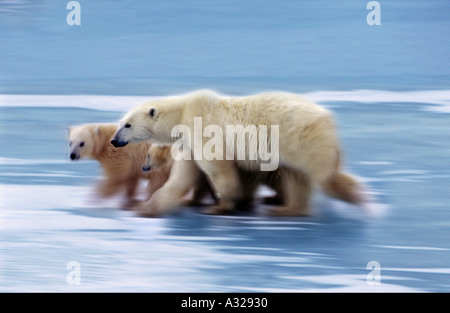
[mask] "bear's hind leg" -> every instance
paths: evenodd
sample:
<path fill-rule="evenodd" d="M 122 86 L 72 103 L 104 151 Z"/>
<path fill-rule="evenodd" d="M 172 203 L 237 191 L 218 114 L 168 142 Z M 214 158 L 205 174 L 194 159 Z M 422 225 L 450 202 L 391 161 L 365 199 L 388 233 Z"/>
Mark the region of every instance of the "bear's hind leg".
<path fill-rule="evenodd" d="M 283 172 L 281 180 L 282 188 L 282 197 L 284 204 L 283 206 L 276 207 L 270 210 L 269 214 L 276 216 L 306 216 L 310 215 L 309 208 L 309 204 L 312 192 L 312 183 L 308 175 L 299 171 L 287 170 Z"/>
<path fill-rule="evenodd" d="M 260 173 L 252 172 L 241 170 L 239 170 L 240 178 L 240 182 L 242 190 L 241 195 L 239 200 L 236 204 L 236 208 L 240 211 L 251 211 L 253 208 L 255 195 L 256 191 L 261 184 L 262 179 L 261 178 L 262 175 Z"/>
<path fill-rule="evenodd" d="M 263 183 L 272 189 L 276 193 L 272 196 L 267 196 L 263 198 L 263 203 L 267 205 L 282 205 L 283 203 L 283 188 L 282 181 L 283 173 L 287 170 L 285 169 L 277 169 L 276 171 L 272 172 L 268 172 L 267 175 L 263 176 Z"/>

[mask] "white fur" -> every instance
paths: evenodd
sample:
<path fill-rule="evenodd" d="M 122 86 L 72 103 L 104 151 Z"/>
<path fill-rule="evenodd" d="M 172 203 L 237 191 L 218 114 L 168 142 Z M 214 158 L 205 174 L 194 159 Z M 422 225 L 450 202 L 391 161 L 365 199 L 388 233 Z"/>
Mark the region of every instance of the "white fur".
<path fill-rule="evenodd" d="M 144 103 L 127 113 L 120 122 L 120 127 L 114 138 L 122 143 L 137 142 L 150 139 L 162 143 L 172 143 L 179 138 L 171 138 L 172 129 L 177 125 L 186 125 L 194 133 L 194 117 L 202 117 L 203 127 L 210 125 L 217 125 L 225 129 L 227 125 L 241 125 L 245 127 L 249 125 L 279 125 L 279 165 L 290 170 L 284 182 L 285 190 L 298 191 L 298 197 L 276 214 L 302 214 L 307 206 L 312 182 L 316 182 L 332 195 L 350 202 L 358 202 L 355 188 L 356 182 L 350 177 L 340 172 L 340 150 L 331 112 L 295 94 L 275 92 L 243 97 L 223 97 L 211 91 L 202 90 L 187 95 L 156 100 Z M 168 209 L 173 201 L 168 199 L 181 191 L 189 181 L 185 174 L 192 171 L 194 165 L 198 166 L 208 177 L 219 198 L 219 212 L 231 210 L 240 195 L 241 189 L 237 167 L 252 171 L 258 170 L 262 160 L 247 160 L 239 161 L 222 159 L 224 160 L 205 160 L 185 161 L 174 167 L 174 172 L 167 184 L 155 194 L 154 205 L 151 209 L 156 215 Z M 148 113 L 150 108 L 157 108 L 157 115 L 151 117 Z M 186 144 L 193 149 L 192 138 L 186 138 Z M 223 142 L 227 142 L 224 134 Z M 302 188 L 306 191 L 297 190 Z"/>

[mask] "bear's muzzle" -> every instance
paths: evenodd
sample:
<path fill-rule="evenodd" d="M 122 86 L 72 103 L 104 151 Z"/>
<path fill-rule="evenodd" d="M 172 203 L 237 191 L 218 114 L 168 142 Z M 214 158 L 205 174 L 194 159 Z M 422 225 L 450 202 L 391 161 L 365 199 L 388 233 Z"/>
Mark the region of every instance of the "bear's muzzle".
<path fill-rule="evenodd" d="M 111 140 L 111 144 L 115 147 L 117 148 L 126 146 L 129 143 L 126 141 L 121 141 L 114 138 L 114 139 Z"/>
<path fill-rule="evenodd" d="M 70 154 L 70 158 L 73 162 L 73 160 L 77 160 L 81 157 L 79 155 L 73 152 L 71 153 Z"/>

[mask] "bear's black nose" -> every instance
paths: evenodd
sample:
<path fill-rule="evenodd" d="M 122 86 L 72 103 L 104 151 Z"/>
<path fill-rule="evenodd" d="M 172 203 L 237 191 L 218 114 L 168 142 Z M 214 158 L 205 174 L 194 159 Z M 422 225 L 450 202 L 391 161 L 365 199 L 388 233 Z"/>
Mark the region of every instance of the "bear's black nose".
<path fill-rule="evenodd" d="M 111 142 L 112 145 L 117 148 L 119 147 L 123 147 L 127 145 L 129 143 L 125 141 L 120 141 L 116 139 L 112 139 Z"/>
<path fill-rule="evenodd" d="M 143 172 L 149 172 L 151 169 L 151 167 L 149 166 L 143 166 L 142 169 Z"/>
<path fill-rule="evenodd" d="M 75 160 L 76 158 L 76 154 L 75 153 L 71 153 L 70 156 L 70 158 L 71 160 Z"/>

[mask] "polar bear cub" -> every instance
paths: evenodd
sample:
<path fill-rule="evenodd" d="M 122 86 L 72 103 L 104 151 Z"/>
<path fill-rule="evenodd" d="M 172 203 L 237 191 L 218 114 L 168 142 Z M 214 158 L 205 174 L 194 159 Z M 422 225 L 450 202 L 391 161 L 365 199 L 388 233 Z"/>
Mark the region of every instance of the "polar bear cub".
<path fill-rule="evenodd" d="M 331 112 L 295 94 L 279 92 L 274 92 L 242 97 L 223 97 L 211 91 L 202 90 L 186 95 L 160 99 L 141 104 L 126 114 L 120 121 L 118 130 L 111 142 L 115 147 L 122 147 L 128 144 L 151 139 L 156 142 L 169 144 L 180 143 L 182 147 L 193 151 L 194 159 L 185 158 L 174 163 L 174 172 L 166 184 L 154 195 L 149 211 L 156 215 L 163 213 L 171 208 L 173 204 L 171 198 L 183 192 L 189 182 L 189 175 L 193 174 L 197 165 L 208 178 L 219 200 L 216 213 L 226 213 L 233 209 L 242 192 L 242 186 L 239 179 L 239 168 L 250 171 L 260 171 L 267 160 L 260 154 L 251 153 L 253 148 L 260 152 L 265 149 L 271 150 L 273 158 L 284 168 L 289 168 L 289 173 L 282 182 L 283 189 L 297 194 L 288 205 L 282 206 L 274 210 L 274 214 L 289 215 L 307 214 L 312 187 L 316 182 L 329 195 L 351 203 L 360 203 L 362 200 L 359 183 L 351 176 L 342 172 L 342 162 L 341 151 Z M 258 134 L 246 140 L 242 136 L 240 142 L 244 141 L 244 146 L 238 147 L 238 141 L 228 140 L 235 135 L 226 132 L 232 126 L 238 126 L 244 130 L 260 128 Z M 212 150 L 210 140 L 213 134 L 208 129 L 211 125 L 224 131 L 218 136 L 216 130 L 215 139 L 223 144 L 214 144 L 214 158 L 203 157 L 195 151 Z M 183 126 L 183 132 L 173 130 L 181 125 Z M 266 131 L 266 136 L 261 136 L 261 129 Z M 194 124 L 201 118 L 201 126 Z"/>
<path fill-rule="evenodd" d="M 72 161 L 83 159 L 93 159 L 99 162 L 103 171 L 103 178 L 96 187 L 96 193 L 103 198 L 110 197 L 125 191 L 125 198 L 124 207 L 129 208 L 137 203 L 135 197 L 140 179 L 150 180 L 149 174 L 142 172 L 141 167 L 144 162 L 151 143 L 147 141 L 121 148 L 115 148 L 110 142 L 117 129 L 117 124 L 113 123 L 94 123 L 72 126 L 69 127 L 69 140 L 70 152 L 69 156 Z"/>
<path fill-rule="evenodd" d="M 150 172 L 152 175 L 152 180 L 149 182 L 148 193 L 151 196 L 167 182 L 171 173 L 174 160 L 171 153 L 171 145 L 164 145 L 152 144 L 149 148 L 146 161 L 142 168 L 143 172 Z M 180 200 L 180 204 L 189 205 L 198 205 L 205 196 L 210 195 L 216 203 L 217 199 L 206 178 L 201 172 L 199 168 L 198 170 L 199 175 L 196 175 L 197 180 L 193 182 L 191 190 L 187 190 L 185 192 L 192 191 L 192 196 L 191 200 L 182 201 Z M 140 207 L 145 208 L 145 204 L 142 204 Z M 138 206 L 137 210 L 140 210 Z"/>

